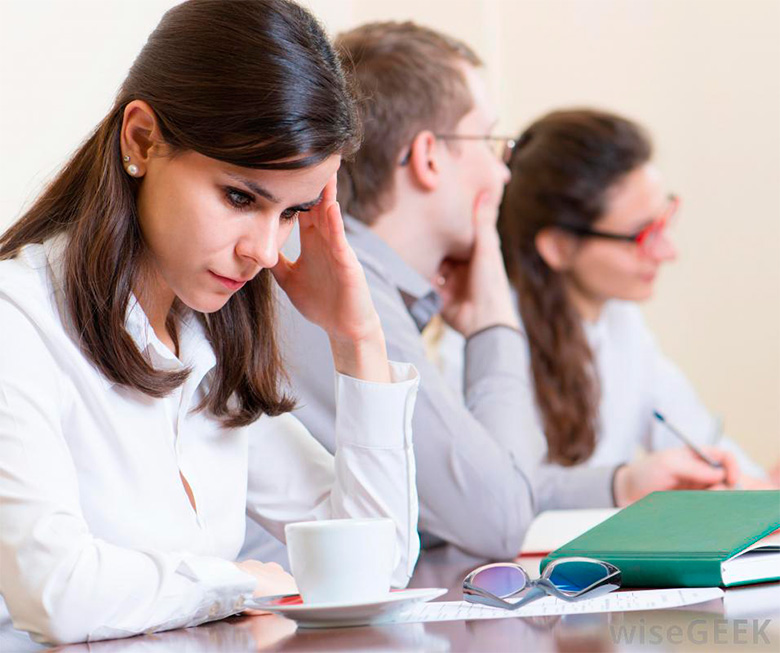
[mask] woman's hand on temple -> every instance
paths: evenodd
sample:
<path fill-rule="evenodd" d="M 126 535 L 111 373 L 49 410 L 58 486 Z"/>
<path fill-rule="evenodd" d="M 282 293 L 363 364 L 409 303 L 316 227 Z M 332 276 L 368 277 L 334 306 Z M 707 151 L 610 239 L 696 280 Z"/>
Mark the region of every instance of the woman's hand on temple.
<path fill-rule="evenodd" d="M 325 187 L 321 202 L 309 212 L 299 215 L 301 254 L 293 263 L 280 254 L 279 263 L 271 270 L 280 286 L 288 296 L 295 307 L 305 318 L 324 329 L 329 336 L 336 368 L 339 372 L 370 381 L 389 382 L 390 376 L 384 337 L 379 319 L 371 298 L 364 271 L 346 238 L 342 216 L 336 198 L 336 174 Z"/>

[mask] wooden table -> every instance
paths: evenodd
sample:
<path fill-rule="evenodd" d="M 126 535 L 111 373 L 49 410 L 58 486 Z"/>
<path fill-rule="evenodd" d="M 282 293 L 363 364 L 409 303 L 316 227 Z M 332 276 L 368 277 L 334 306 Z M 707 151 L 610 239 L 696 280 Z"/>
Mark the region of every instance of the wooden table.
<path fill-rule="evenodd" d="M 277 616 L 237 617 L 199 627 L 134 638 L 63 647 L 57 650 L 72 653 L 109 653 L 222 651 L 232 653 L 246 651 L 483 651 L 487 652 L 518 651 L 618 651 L 638 649 L 657 651 L 732 651 L 737 650 L 780 651 L 780 582 L 728 590 L 726 599 L 688 607 L 668 610 L 537 618 L 523 618 L 313 630 L 297 629 L 293 622 Z M 421 556 L 411 587 L 446 587 L 451 589 L 441 600 L 461 600 L 460 583 L 466 573 L 483 562 L 450 547 L 427 550 Z M 538 557 L 520 560 L 533 576 L 538 576 Z M 633 628 L 633 642 L 625 641 Z"/>

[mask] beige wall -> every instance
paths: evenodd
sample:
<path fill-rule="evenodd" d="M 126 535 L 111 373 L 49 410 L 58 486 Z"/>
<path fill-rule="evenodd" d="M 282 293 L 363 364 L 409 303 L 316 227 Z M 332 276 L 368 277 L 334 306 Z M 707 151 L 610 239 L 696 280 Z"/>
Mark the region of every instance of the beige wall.
<path fill-rule="evenodd" d="M 682 257 L 662 274 L 655 298 L 645 310 L 661 344 L 695 383 L 706 403 L 725 418 L 727 431 L 764 465 L 780 457 L 780 0 L 310 0 L 306 2 L 333 33 L 368 20 L 411 18 L 468 40 L 488 63 L 488 76 L 502 110 L 502 131 L 512 132 L 548 109 L 569 105 L 594 105 L 623 112 L 649 126 L 657 142 L 657 158 L 671 188 L 685 199 L 676 238 Z M 0 4 L 0 129 L 3 173 L 0 177 L 0 229 L 10 223 L 50 172 L 101 117 L 132 58 L 170 0 L 128 2 L 3 0 Z"/>

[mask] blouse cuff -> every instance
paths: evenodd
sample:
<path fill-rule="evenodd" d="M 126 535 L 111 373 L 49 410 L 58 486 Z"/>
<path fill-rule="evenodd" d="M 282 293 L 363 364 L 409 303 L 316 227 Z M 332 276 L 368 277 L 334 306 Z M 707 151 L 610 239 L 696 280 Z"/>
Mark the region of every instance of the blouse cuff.
<path fill-rule="evenodd" d="M 397 449 L 411 446 L 413 410 L 419 385 L 419 375 L 413 364 L 390 362 L 391 383 L 372 382 L 336 373 L 336 432 L 340 444 L 350 444 L 365 447 L 388 449 Z"/>
<path fill-rule="evenodd" d="M 199 584 L 203 591 L 203 598 L 197 613 L 192 616 L 195 624 L 224 618 L 242 611 L 245 602 L 252 597 L 257 583 L 253 576 L 242 571 L 233 563 L 227 560 L 203 556 L 184 555 L 177 569 L 177 573 Z"/>

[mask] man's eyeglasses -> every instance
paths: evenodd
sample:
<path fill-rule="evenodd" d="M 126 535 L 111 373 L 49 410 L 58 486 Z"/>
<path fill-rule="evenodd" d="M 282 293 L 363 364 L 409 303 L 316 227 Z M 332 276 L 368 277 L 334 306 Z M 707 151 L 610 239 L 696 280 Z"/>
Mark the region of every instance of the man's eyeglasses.
<path fill-rule="evenodd" d="M 467 575 L 463 582 L 464 601 L 515 610 L 533 601 L 548 595 L 570 602 L 596 597 L 621 588 L 621 571 L 610 563 L 583 557 L 569 557 L 552 561 L 545 568 L 539 580 L 531 580 L 525 570 L 517 563 L 498 563 L 481 566 Z M 514 597 L 519 600 L 510 602 Z"/>
<path fill-rule="evenodd" d="M 514 147 L 516 143 L 515 138 L 503 136 L 481 135 L 439 134 L 435 134 L 435 138 L 446 141 L 449 140 L 484 141 L 492 150 L 496 157 L 500 159 L 505 164 L 509 162 Z M 411 146 L 400 162 L 399 166 L 404 166 L 408 164 L 411 157 L 412 151 Z"/>
<path fill-rule="evenodd" d="M 661 215 L 641 230 L 633 235 L 619 234 L 595 230 L 585 227 L 562 223 L 557 225 L 557 227 L 579 236 L 600 238 L 635 243 L 639 248 L 640 253 L 646 255 L 653 251 L 655 245 L 666 230 L 673 222 L 677 214 L 680 204 L 680 199 L 674 194 L 668 196 L 668 206 Z"/>

